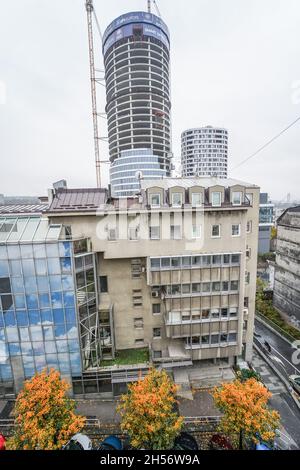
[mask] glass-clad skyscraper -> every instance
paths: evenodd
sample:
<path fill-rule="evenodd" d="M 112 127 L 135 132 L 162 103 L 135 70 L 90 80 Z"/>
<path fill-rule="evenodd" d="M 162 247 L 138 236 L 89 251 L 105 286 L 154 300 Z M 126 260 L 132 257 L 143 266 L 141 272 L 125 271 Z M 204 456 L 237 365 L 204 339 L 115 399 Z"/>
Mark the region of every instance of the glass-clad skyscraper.
<path fill-rule="evenodd" d="M 101 356 L 100 335 L 97 313 L 97 292 L 94 254 L 89 250 L 89 243 L 87 239 L 70 240 L 63 225 L 50 225 L 48 219 L 35 215 L 0 216 L 0 396 L 10 397 L 22 388 L 23 381 L 45 368 L 55 368 L 71 383 L 81 377 L 84 371 L 93 365 L 96 357 Z"/>
<path fill-rule="evenodd" d="M 140 190 L 140 179 L 156 179 L 166 176 L 166 171 L 162 169 L 157 158 L 150 149 L 141 149 L 139 150 L 125 150 L 121 152 L 121 156 L 112 163 L 110 170 L 110 178 L 112 190 L 112 195 L 115 197 L 126 197 L 138 193 Z"/>

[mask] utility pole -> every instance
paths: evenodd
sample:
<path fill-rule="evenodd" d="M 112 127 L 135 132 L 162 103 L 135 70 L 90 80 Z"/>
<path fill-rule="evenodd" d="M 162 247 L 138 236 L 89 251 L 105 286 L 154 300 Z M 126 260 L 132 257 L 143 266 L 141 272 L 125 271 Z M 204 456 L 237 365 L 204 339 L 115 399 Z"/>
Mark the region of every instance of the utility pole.
<path fill-rule="evenodd" d="M 88 26 L 89 57 L 90 67 L 91 92 L 92 102 L 93 125 L 94 131 L 94 143 L 95 157 L 96 173 L 97 187 L 100 188 L 101 186 L 101 177 L 100 156 L 99 145 L 98 122 L 96 88 L 95 64 L 94 53 L 93 26 L 93 21 L 92 16 L 94 11 L 93 0 L 86 0 L 86 6 Z"/>

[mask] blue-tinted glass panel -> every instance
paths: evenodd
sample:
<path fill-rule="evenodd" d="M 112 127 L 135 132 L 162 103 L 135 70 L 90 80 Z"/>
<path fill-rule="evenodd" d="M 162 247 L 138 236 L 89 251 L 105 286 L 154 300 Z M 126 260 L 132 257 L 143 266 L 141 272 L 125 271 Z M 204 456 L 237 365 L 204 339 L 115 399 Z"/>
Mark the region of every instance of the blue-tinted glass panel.
<path fill-rule="evenodd" d="M 28 326 L 28 316 L 26 311 L 18 311 L 16 312 L 17 324 L 19 326 Z"/>
<path fill-rule="evenodd" d="M 9 268 L 8 261 L 4 260 L 0 260 L 0 277 L 7 276 L 9 275 Z"/>
<path fill-rule="evenodd" d="M 52 292 L 51 297 L 51 301 L 53 309 L 54 308 L 61 308 L 62 306 L 62 293 L 60 292 Z"/>
<path fill-rule="evenodd" d="M 33 259 L 24 259 L 22 260 L 23 272 L 24 276 L 34 276 L 35 274 L 34 263 Z"/>
<path fill-rule="evenodd" d="M 67 340 L 60 340 L 62 341 L 57 341 L 56 346 L 57 344 L 57 350 L 59 353 L 63 353 L 68 352 L 68 347 Z"/>
<path fill-rule="evenodd" d="M 50 286 L 52 291 L 58 291 L 62 290 L 61 281 L 61 276 L 57 275 L 51 275 L 50 277 L 49 275 L 50 282 Z"/>
<path fill-rule="evenodd" d="M 46 248 L 47 256 L 49 257 L 53 257 L 51 258 L 57 257 L 59 256 L 58 245 L 57 243 L 48 243 L 46 244 Z"/>
<path fill-rule="evenodd" d="M 21 294 L 19 294 L 14 296 L 15 305 L 16 309 L 22 309 L 26 308 L 26 306 L 25 295 Z"/>
<path fill-rule="evenodd" d="M 69 242 L 63 242 L 59 243 L 59 255 L 63 257 L 70 257 L 71 255 L 71 243 Z"/>
<path fill-rule="evenodd" d="M 70 352 L 78 352 L 79 350 L 79 345 L 78 340 L 72 339 L 68 339 L 68 343 Z"/>
<path fill-rule="evenodd" d="M 20 343 L 9 343 L 9 352 L 11 356 L 16 356 L 21 354 Z"/>
<path fill-rule="evenodd" d="M 18 342 L 19 340 L 18 332 L 18 328 L 14 326 L 12 327 L 7 327 L 6 329 L 7 341 L 10 342 Z"/>
<path fill-rule="evenodd" d="M 18 245 L 9 245 L 8 243 L 7 247 L 8 257 L 10 259 L 20 259 L 20 246 Z"/>
<path fill-rule="evenodd" d="M 12 277 L 11 279 L 12 291 L 15 293 L 22 293 L 24 292 L 24 288 L 23 279 L 19 277 Z"/>
<path fill-rule="evenodd" d="M 67 257 L 63 257 L 65 258 L 60 258 L 61 270 L 61 272 L 66 274 L 71 272 L 71 258 Z"/>
<path fill-rule="evenodd" d="M 27 308 L 30 309 L 37 309 L 38 307 L 38 296 L 34 294 L 30 294 L 32 295 L 26 295 Z"/>
<path fill-rule="evenodd" d="M 32 276 L 27 276 L 29 277 L 24 277 L 25 290 L 26 294 L 29 294 L 37 292 L 37 289 L 36 278 Z"/>
<path fill-rule="evenodd" d="M 25 359 L 27 358 L 23 358 L 24 368 L 25 379 L 26 378 L 31 378 L 35 373 L 35 371 L 34 362 L 30 360 L 29 359 L 28 363 L 25 363 Z"/>
<path fill-rule="evenodd" d="M 66 330 L 64 325 L 58 325 L 60 326 L 55 326 L 54 330 L 55 332 L 55 338 L 58 339 L 65 339 L 66 334 Z"/>
<path fill-rule="evenodd" d="M 70 292 L 64 292 L 63 295 L 64 301 L 64 305 L 67 307 L 73 307 L 74 305 L 74 294 Z"/>
<path fill-rule="evenodd" d="M 38 291 L 41 292 L 48 292 L 49 290 L 49 285 L 48 278 L 45 276 L 37 276 L 37 281 Z"/>
<path fill-rule="evenodd" d="M 12 326 L 16 325 L 16 321 L 14 311 L 8 311 L 4 313 L 4 323 L 6 327 Z"/>
<path fill-rule="evenodd" d="M 19 328 L 20 339 L 22 343 L 23 342 L 30 341 L 29 329 L 27 328 Z"/>
<path fill-rule="evenodd" d="M 73 324 L 71 325 L 76 325 L 76 316 L 75 309 L 73 308 L 66 308 L 66 323 Z"/>
<path fill-rule="evenodd" d="M 56 345 L 54 341 L 48 341 L 46 342 L 45 343 L 45 348 L 46 354 L 56 353 Z"/>
<path fill-rule="evenodd" d="M 72 276 L 62 276 L 62 286 L 63 290 L 67 291 L 68 290 L 72 290 L 74 289 L 73 278 Z"/>
<path fill-rule="evenodd" d="M 68 339 L 77 339 L 78 337 L 77 327 L 72 324 L 68 324 L 66 325 L 67 335 Z"/>
<path fill-rule="evenodd" d="M 4 245 L 0 245 L 0 260 L 3 260 L 7 259 L 7 255 L 6 246 Z M 1 223 L 2 223 L 0 220 L 0 225 L 1 227 Z"/>
<path fill-rule="evenodd" d="M 58 368 L 58 361 L 57 354 L 46 354 L 46 361 L 49 368 L 59 369 Z"/>
<path fill-rule="evenodd" d="M 10 365 L 6 364 L 0 364 L 0 374 L 3 380 L 7 380 L 12 379 L 12 373 Z"/>
<path fill-rule="evenodd" d="M 2 311 L 0 310 L 0 327 L 3 327 L 4 325 L 4 320 Z M 1 301 L 0 303 L 0 308 L 1 310 Z"/>
<path fill-rule="evenodd" d="M 10 271 L 11 271 L 11 275 L 16 276 L 20 276 L 22 275 L 22 271 L 21 262 L 20 260 L 11 260 L 13 261 L 9 261 Z"/>
<path fill-rule="evenodd" d="M 45 294 L 39 294 L 39 298 L 40 308 L 46 308 L 50 307 L 50 297 L 48 293 L 43 293 Z"/>
<path fill-rule="evenodd" d="M 47 274 L 47 266 L 46 259 L 36 259 L 35 261 L 36 273 L 37 275 L 41 275 L 42 276 Z"/>
<path fill-rule="evenodd" d="M 48 309 L 41 311 L 41 320 L 43 324 L 52 323 L 53 321 L 52 310 Z"/>
<path fill-rule="evenodd" d="M 42 328 L 39 326 L 31 326 L 29 327 L 32 339 L 32 341 L 42 341 L 43 339 L 42 332 Z"/>
<path fill-rule="evenodd" d="M 46 367 L 46 359 L 44 355 L 38 355 L 40 356 L 35 356 L 35 363 L 37 371 L 39 371 L 39 372 Z"/>
<path fill-rule="evenodd" d="M 70 366 L 68 354 L 59 353 L 58 356 L 59 366 L 61 373 L 69 373 L 70 371 Z"/>
<path fill-rule="evenodd" d="M 5 332 L 4 328 L 1 328 L 0 331 L 0 341 L 5 341 Z M 0 350 L 1 351 L 1 348 Z M 0 354 L 1 356 L 1 353 Z"/>
<path fill-rule="evenodd" d="M 33 249 L 34 257 L 37 258 L 46 258 L 46 251 L 45 244 L 35 244 L 33 245 Z"/>
<path fill-rule="evenodd" d="M 59 274 L 60 274 L 61 270 L 60 266 L 60 262 L 59 258 L 48 258 L 48 271 L 50 275 Z"/>
<path fill-rule="evenodd" d="M 22 355 L 25 356 L 33 356 L 33 354 L 32 343 L 28 342 L 23 342 L 21 343 L 21 347 Z"/>
<path fill-rule="evenodd" d="M 28 244 L 23 244 L 20 246 L 21 252 L 21 258 L 23 259 L 23 263 L 26 258 L 33 258 L 33 252 L 32 245 Z"/>
<path fill-rule="evenodd" d="M 38 342 L 33 342 L 32 345 L 33 351 L 35 356 L 38 355 L 45 354 L 44 343 L 40 341 Z"/>
<path fill-rule="evenodd" d="M 2 363 L 4 362 L 4 358 L 6 360 L 8 357 L 8 344 L 4 342 L 4 338 L 0 343 L 0 358 L 3 360 L 0 360 L 0 363 Z"/>
<path fill-rule="evenodd" d="M 51 325 L 47 326 L 43 326 L 43 334 L 45 341 L 49 341 L 54 340 L 54 337 L 53 326 L 49 326 Z"/>
<path fill-rule="evenodd" d="M 55 325 L 56 325 L 65 324 L 64 313 L 63 309 L 53 309 L 53 316 Z"/>
<path fill-rule="evenodd" d="M 29 321 L 30 325 L 37 325 L 41 323 L 40 312 L 39 310 L 29 310 Z"/>

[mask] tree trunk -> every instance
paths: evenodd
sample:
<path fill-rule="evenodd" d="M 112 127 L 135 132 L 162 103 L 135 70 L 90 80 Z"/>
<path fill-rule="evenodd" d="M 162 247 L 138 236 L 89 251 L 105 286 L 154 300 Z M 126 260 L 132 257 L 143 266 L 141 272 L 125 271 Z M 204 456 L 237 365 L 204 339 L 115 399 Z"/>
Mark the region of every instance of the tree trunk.
<path fill-rule="evenodd" d="M 239 450 L 243 450 L 243 431 L 244 430 L 240 429 L 239 440 Z"/>

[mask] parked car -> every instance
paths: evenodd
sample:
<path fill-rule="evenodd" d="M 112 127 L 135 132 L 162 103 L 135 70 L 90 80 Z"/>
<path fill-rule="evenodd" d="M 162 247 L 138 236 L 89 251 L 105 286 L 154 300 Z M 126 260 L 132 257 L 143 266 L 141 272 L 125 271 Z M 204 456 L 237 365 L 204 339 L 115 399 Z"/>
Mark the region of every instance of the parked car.
<path fill-rule="evenodd" d="M 92 442 L 89 438 L 89 437 L 83 434 L 79 433 L 77 433 L 70 439 L 68 443 L 63 446 L 62 450 L 92 450 Z"/>
<path fill-rule="evenodd" d="M 116 450 L 118 451 L 123 449 L 123 445 L 121 440 L 116 436 L 114 435 L 110 435 L 112 436 L 108 436 L 105 440 L 101 442 L 98 448 L 98 450 Z"/>
<path fill-rule="evenodd" d="M 300 376 L 298 375 L 291 375 L 290 377 L 289 375 L 289 380 L 291 383 L 294 389 L 299 393 L 300 393 Z"/>

